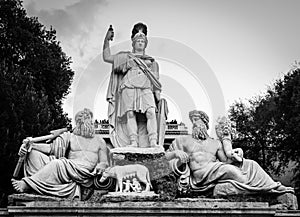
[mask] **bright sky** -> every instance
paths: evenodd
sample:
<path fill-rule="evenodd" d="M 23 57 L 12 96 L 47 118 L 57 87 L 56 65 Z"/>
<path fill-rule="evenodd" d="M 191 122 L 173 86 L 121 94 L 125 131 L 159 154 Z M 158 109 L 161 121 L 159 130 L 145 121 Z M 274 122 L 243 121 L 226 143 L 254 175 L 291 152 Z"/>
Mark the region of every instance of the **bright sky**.
<path fill-rule="evenodd" d="M 85 107 L 90 107 L 94 112 L 96 118 L 106 118 L 107 105 L 105 98 L 110 66 L 102 61 L 101 55 L 103 40 L 109 24 L 113 25 L 115 32 L 115 38 L 111 45 L 114 46 L 113 52 L 124 50 L 131 50 L 130 36 L 133 25 L 138 22 L 144 22 L 148 27 L 149 45 L 146 52 L 156 58 L 160 66 L 161 79 L 163 86 L 163 95 L 168 101 L 170 109 L 169 120 L 175 119 L 185 122 L 189 127 L 188 111 L 195 109 L 205 110 L 214 119 L 223 113 L 236 100 L 250 98 L 265 91 L 267 87 L 289 70 L 293 62 L 300 59 L 300 19 L 299 15 L 300 7 L 300 0 L 212 0 L 178 1 L 170 0 L 162 1 L 86 0 L 24 0 L 24 5 L 29 15 L 38 17 L 40 21 L 47 26 L 52 25 L 57 31 L 57 36 L 65 53 L 73 58 L 72 68 L 76 73 L 70 94 L 65 101 L 64 108 L 71 118 L 76 111 Z"/>

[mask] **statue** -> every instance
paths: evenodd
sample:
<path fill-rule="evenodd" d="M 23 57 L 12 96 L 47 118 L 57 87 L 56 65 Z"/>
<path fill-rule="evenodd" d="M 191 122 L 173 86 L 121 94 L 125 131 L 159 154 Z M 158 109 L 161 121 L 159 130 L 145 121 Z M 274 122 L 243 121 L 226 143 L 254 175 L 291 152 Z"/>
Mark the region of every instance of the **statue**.
<path fill-rule="evenodd" d="M 126 193 L 130 192 L 131 186 L 130 180 L 128 179 L 127 178 L 126 182 L 123 182 L 124 186 L 124 188 L 123 192 Z"/>
<path fill-rule="evenodd" d="M 109 102 L 108 113 L 108 117 L 111 128 L 110 134 L 112 143 L 114 147 L 155 147 L 163 144 L 163 136 L 157 133 L 164 134 L 163 126 L 165 120 L 166 106 L 166 102 L 160 98 L 160 94 L 162 86 L 159 80 L 159 67 L 155 59 L 145 54 L 145 49 L 148 43 L 147 36 L 147 26 L 142 23 L 137 23 L 133 28 L 131 37 L 133 50 L 130 52 L 120 52 L 111 56 L 109 41 L 113 39 L 114 33 L 111 25 L 104 40 L 103 53 L 103 60 L 112 64 L 112 72 L 110 78 L 107 94 L 107 101 Z"/>
<path fill-rule="evenodd" d="M 135 178 L 133 178 L 132 181 L 132 187 L 133 191 L 137 193 L 141 193 L 142 189 L 140 182 Z"/>
<path fill-rule="evenodd" d="M 224 116 L 219 118 L 218 117 L 217 124 L 215 127 L 216 133 L 220 141 L 222 141 L 222 143 L 223 149 L 225 154 L 228 159 L 227 161 L 236 162 L 242 162 L 243 158 L 243 150 L 240 148 L 232 149 L 231 139 L 230 137 L 234 135 L 235 135 L 235 128 L 234 124 L 230 122 L 231 121 Z"/>
<path fill-rule="evenodd" d="M 285 187 L 279 182 L 275 182 L 255 161 L 243 158 L 243 154 L 241 149 L 232 149 L 230 129 L 228 124 L 224 120 L 220 121 L 221 125 L 217 126 L 217 134 L 220 140 L 210 138 L 207 132 L 209 120 L 207 114 L 201 111 L 193 111 L 189 113 L 190 119 L 193 125 L 193 129 L 192 136 L 180 137 L 173 142 L 166 154 L 167 159 L 170 160 L 170 164 L 174 172 L 180 176 L 178 180 L 178 187 L 181 192 L 185 192 L 189 189 L 196 192 L 207 192 L 207 190 L 213 189 L 217 184 L 224 183 L 229 183 L 228 188 L 223 188 L 213 193 L 218 195 L 241 194 L 257 192 L 267 192 L 282 193 L 289 192 L 294 193 L 294 189 L 290 187 Z"/>
<path fill-rule="evenodd" d="M 76 126 L 72 133 L 66 132 L 62 134 L 51 143 L 31 143 L 31 151 L 27 154 L 27 150 L 24 146 L 24 144 L 20 147 L 19 154 L 21 156 L 28 154 L 26 159 L 24 165 L 24 175 L 25 177 L 20 180 L 11 179 L 14 189 L 18 192 L 25 192 L 34 191 L 39 194 L 46 195 L 68 198 L 76 198 L 81 199 L 80 188 L 82 186 L 90 186 L 92 180 L 96 174 L 103 171 L 108 165 L 106 142 L 101 138 L 94 135 L 94 126 L 92 121 L 93 115 L 89 109 L 84 109 L 83 111 L 79 111 L 75 117 Z"/>
<path fill-rule="evenodd" d="M 105 169 L 100 180 L 100 182 L 104 182 L 108 177 L 111 177 L 117 179 L 116 188 L 115 187 L 115 192 L 123 192 L 123 179 L 130 177 L 128 176 L 133 176 L 136 178 L 146 186 L 145 191 L 146 192 L 150 191 L 151 185 L 150 181 L 150 177 L 148 168 L 143 165 L 137 164 L 131 164 L 129 165 L 119 166 L 109 167 Z M 135 184 L 137 183 L 132 183 Z"/>

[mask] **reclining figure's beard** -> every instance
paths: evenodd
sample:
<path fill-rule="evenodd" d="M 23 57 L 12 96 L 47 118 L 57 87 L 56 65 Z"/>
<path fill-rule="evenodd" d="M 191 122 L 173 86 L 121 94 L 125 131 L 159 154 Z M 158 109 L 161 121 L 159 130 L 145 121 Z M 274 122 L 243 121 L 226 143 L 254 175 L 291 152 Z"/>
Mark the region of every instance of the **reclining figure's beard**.
<path fill-rule="evenodd" d="M 82 136 L 88 138 L 93 138 L 95 133 L 95 132 L 93 124 L 88 121 L 83 122 L 85 123 L 77 124 L 77 125 L 73 131 L 74 134 L 77 135 Z"/>
<path fill-rule="evenodd" d="M 192 133 L 192 137 L 197 140 L 206 140 L 209 136 L 206 129 L 204 129 L 200 127 L 194 127 Z"/>

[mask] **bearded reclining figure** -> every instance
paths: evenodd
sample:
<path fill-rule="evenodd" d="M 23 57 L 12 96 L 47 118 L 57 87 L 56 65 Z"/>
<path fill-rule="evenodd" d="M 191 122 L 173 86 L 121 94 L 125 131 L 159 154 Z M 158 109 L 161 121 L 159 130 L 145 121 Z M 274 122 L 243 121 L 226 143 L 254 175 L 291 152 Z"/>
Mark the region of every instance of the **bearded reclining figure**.
<path fill-rule="evenodd" d="M 29 152 L 24 165 L 24 175 L 25 177 L 20 180 L 11 179 L 14 189 L 18 192 L 33 192 L 44 195 L 68 198 L 76 198 L 81 199 L 80 186 L 90 186 L 93 177 L 98 173 L 102 171 L 108 166 L 107 149 L 105 141 L 101 138 L 94 135 L 94 126 L 92 121 L 93 115 L 89 109 L 85 109 L 77 113 L 75 117 L 76 126 L 72 133 L 68 132 L 61 135 L 50 144 L 44 143 L 31 143 L 32 150 Z M 19 151 L 20 156 L 27 154 L 27 149 L 22 145 Z"/>
<path fill-rule="evenodd" d="M 224 183 L 231 183 L 222 188 L 218 188 L 218 191 L 214 191 L 214 196 L 263 192 L 279 193 L 283 193 L 287 192 L 294 193 L 294 189 L 283 185 L 279 182 L 275 182 L 260 166 L 256 161 L 243 158 L 243 154 L 241 149 L 232 149 L 231 139 L 231 135 L 225 133 L 217 140 L 209 137 L 207 132 L 208 128 L 209 118 L 205 112 L 193 110 L 189 115 L 193 126 L 193 132 L 191 136 L 180 137 L 173 142 L 166 154 L 172 168 L 175 173 L 180 176 L 178 186 L 180 191 L 185 192 L 189 189 L 200 192 L 205 192 L 210 189 L 214 188 L 217 184 Z"/>

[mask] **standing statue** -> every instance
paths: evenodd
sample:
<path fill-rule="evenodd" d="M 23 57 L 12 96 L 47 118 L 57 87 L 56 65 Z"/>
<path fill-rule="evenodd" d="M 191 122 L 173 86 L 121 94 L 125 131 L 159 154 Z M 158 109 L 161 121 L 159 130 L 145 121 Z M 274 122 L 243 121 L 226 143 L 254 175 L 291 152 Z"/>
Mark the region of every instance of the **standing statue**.
<path fill-rule="evenodd" d="M 108 165 L 108 159 L 106 143 L 103 139 L 94 135 L 94 125 L 92 121 L 93 115 L 91 111 L 85 108 L 84 110 L 77 113 L 75 117 L 76 126 L 72 133 L 66 132 L 62 134 L 51 143 L 32 143 L 29 154 L 24 144 L 20 147 L 19 154 L 21 156 L 28 154 L 24 163 L 24 175 L 25 177 L 20 180 L 12 179 L 12 183 L 15 190 L 19 192 L 25 192 L 34 191 L 39 194 L 46 195 L 68 198 L 76 198 L 81 199 L 81 195 L 80 186 L 90 186 L 95 175 L 100 172 L 105 170 Z"/>
<path fill-rule="evenodd" d="M 159 80 L 159 67 L 155 59 L 145 54 L 145 49 L 148 43 L 147 36 L 147 26 L 142 23 L 137 23 L 133 28 L 131 37 L 133 50 L 130 52 L 123 51 L 111 56 L 109 41 L 113 39 L 114 33 L 111 25 L 105 37 L 103 49 L 103 60 L 108 63 L 112 63 L 112 72 L 110 78 L 107 94 L 107 101 L 109 102 L 108 113 L 108 117 L 111 128 L 111 140 L 114 147 L 124 147 L 128 146 L 135 147 L 155 147 L 163 141 L 162 137 L 158 134 L 161 130 L 165 116 L 166 104 L 164 100 L 161 100 L 160 95 L 162 86 Z M 157 117 L 157 112 L 163 115 Z"/>
<path fill-rule="evenodd" d="M 285 187 L 279 182 L 275 182 L 255 161 L 243 158 L 243 154 L 241 149 L 232 149 L 231 139 L 231 135 L 228 131 L 230 129 L 224 120 L 217 128 L 218 140 L 209 137 L 207 132 L 208 128 L 209 118 L 205 112 L 195 110 L 189 113 L 190 119 L 193 125 L 193 129 L 192 136 L 180 137 L 173 142 L 166 154 L 167 159 L 168 159 L 174 172 L 180 176 L 178 186 L 180 191 L 185 192 L 189 189 L 193 191 L 204 192 L 215 187 L 218 183 L 229 183 L 222 188 L 218 188 L 218 192 L 214 191 L 215 196 L 218 195 L 241 194 L 257 192 L 267 192 L 282 193 L 289 192 L 294 193 L 294 189 L 290 187 Z"/>

